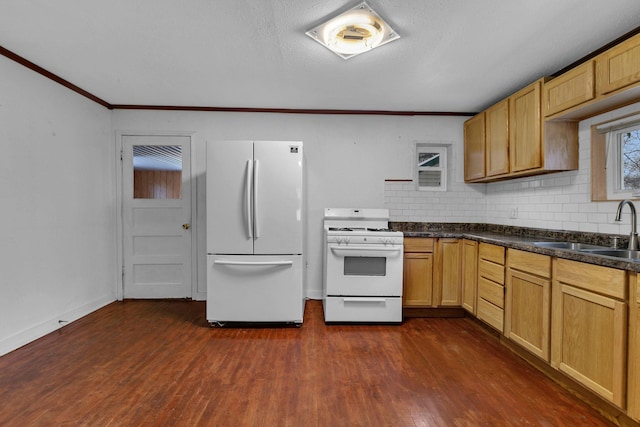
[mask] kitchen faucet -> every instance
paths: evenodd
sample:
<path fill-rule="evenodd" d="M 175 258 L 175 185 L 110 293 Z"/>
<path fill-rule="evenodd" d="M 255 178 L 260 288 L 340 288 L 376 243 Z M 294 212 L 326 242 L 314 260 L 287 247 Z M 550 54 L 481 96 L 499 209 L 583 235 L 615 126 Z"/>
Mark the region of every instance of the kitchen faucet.
<path fill-rule="evenodd" d="M 638 236 L 637 231 L 636 212 L 635 208 L 633 204 L 630 200 L 624 200 L 619 203 L 617 210 L 615 221 L 620 221 L 621 217 L 622 209 L 625 204 L 629 205 L 631 212 L 631 230 L 628 247 L 629 250 L 638 250 Z"/>

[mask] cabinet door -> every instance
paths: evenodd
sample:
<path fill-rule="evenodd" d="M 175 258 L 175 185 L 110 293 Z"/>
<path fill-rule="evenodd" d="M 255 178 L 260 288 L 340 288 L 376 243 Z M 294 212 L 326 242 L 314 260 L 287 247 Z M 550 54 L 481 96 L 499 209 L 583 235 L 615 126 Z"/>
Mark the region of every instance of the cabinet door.
<path fill-rule="evenodd" d="M 628 360 L 629 364 L 628 375 L 629 380 L 628 387 L 628 400 L 627 404 L 628 414 L 634 419 L 640 421 L 640 281 L 637 273 L 629 273 L 630 284 L 629 326 L 630 324 L 629 335 L 629 353 Z"/>
<path fill-rule="evenodd" d="M 477 305 L 476 310 L 478 319 L 485 321 L 488 324 L 502 332 L 504 324 L 504 271 L 505 249 L 502 247 L 485 243 L 480 243 L 478 247 L 478 260 Z"/>
<path fill-rule="evenodd" d="M 537 81 L 511 96 L 509 102 L 510 113 L 509 118 L 509 143 L 511 172 L 525 171 L 542 167 L 541 111 L 541 81 Z"/>
<path fill-rule="evenodd" d="M 551 283 L 549 279 L 535 276 L 512 268 L 507 268 L 506 287 L 505 316 L 504 332 L 506 336 L 540 358 L 548 362 L 550 353 L 550 303 Z"/>
<path fill-rule="evenodd" d="M 439 240 L 438 245 L 438 249 L 440 253 L 437 257 L 442 260 L 439 265 L 441 272 L 437 275 L 440 280 L 438 284 L 438 305 L 443 306 L 461 306 L 461 241 L 457 239 L 444 238 Z"/>
<path fill-rule="evenodd" d="M 486 176 L 494 176 L 509 173 L 509 100 L 507 99 L 498 103 L 486 110 L 485 115 L 486 137 L 485 148 Z"/>
<path fill-rule="evenodd" d="M 549 116 L 576 106 L 595 98 L 595 61 L 589 61 L 581 65 L 544 84 L 543 92 L 544 102 L 543 100 L 544 115 Z"/>
<path fill-rule="evenodd" d="M 485 175 L 485 113 L 483 112 L 464 122 L 464 180 L 467 181 L 483 178 Z"/>
<path fill-rule="evenodd" d="M 403 287 L 403 307 L 428 307 L 432 306 L 433 282 L 433 253 L 405 253 L 404 258 Z"/>
<path fill-rule="evenodd" d="M 477 279 L 478 251 L 478 243 L 470 240 L 463 240 L 462 257 L 462 263 L 463 267 L 462 278 L 462 307 L 471 313 L 476 314 Z"/>
<path fill-rule="evenodd" d="M 557 368 L 621 408 L 625 408 L 626 368 L 627 334 L 627 304 L 621 301 L 571 286 L 554 282 L 554 312 L 552 338 L 553 364 Z"/>
<path fill-rule="evenodd" d="M 606 94 L 625 87 L 640 81 L 640 36 L 637 35 L 602 54 L 598 59 L 598 71 L 599 93 Z"/>

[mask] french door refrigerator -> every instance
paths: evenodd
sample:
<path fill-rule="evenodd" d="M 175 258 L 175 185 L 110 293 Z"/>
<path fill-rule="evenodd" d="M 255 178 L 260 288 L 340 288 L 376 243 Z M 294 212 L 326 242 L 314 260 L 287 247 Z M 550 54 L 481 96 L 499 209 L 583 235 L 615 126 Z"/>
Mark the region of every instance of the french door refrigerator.
<path fill-rule="evenodd" d="M 212 324 L 222 325 L 228 322 L 284 322 L 302 325 L 304 309 L 303 284 L 304 211 L 303 186 L 303 143 L 295 141 L 215 141 L 207 144 L 206 191 L 207 231 L 207 320 Z"/>

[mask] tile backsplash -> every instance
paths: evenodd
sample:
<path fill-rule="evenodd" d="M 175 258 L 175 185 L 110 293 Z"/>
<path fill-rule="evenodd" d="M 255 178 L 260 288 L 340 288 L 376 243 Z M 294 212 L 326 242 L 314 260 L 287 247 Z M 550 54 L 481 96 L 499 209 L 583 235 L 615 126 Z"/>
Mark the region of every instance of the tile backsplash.
<path fill-rule="evenodd" d="M 385 207 L 389 209 L 392 222 L 475 222 L 547 229 L 616 234 L 630 234 L 630 214 L 626 207 L 621 222 L 614 222 L 618 202 L 591 202 L 590 145 L 590 126 L 640 111 L 640 103 L 630 106 L 580 122 L 579 131 L 579 170 L 510 180 L 486 184 L 465 184 L 461 175 L 462 161 L 455 162 L 456 168 L 447 192 L 434 192 L 418 191 L 413 182 L 385 182 Z M 461 159 L 461 145 L 454 147 L 458 154 L 455 158 Z"/>

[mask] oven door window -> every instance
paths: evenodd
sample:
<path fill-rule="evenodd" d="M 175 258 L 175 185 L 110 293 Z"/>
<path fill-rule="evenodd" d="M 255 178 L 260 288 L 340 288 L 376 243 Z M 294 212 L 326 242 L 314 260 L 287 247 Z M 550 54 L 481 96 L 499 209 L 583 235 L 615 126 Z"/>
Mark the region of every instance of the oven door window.
<path fill-rule="evenodd" d="M 344 276 L 386 276 L 386 257 L 356 257 L 344 256 Z"/>

